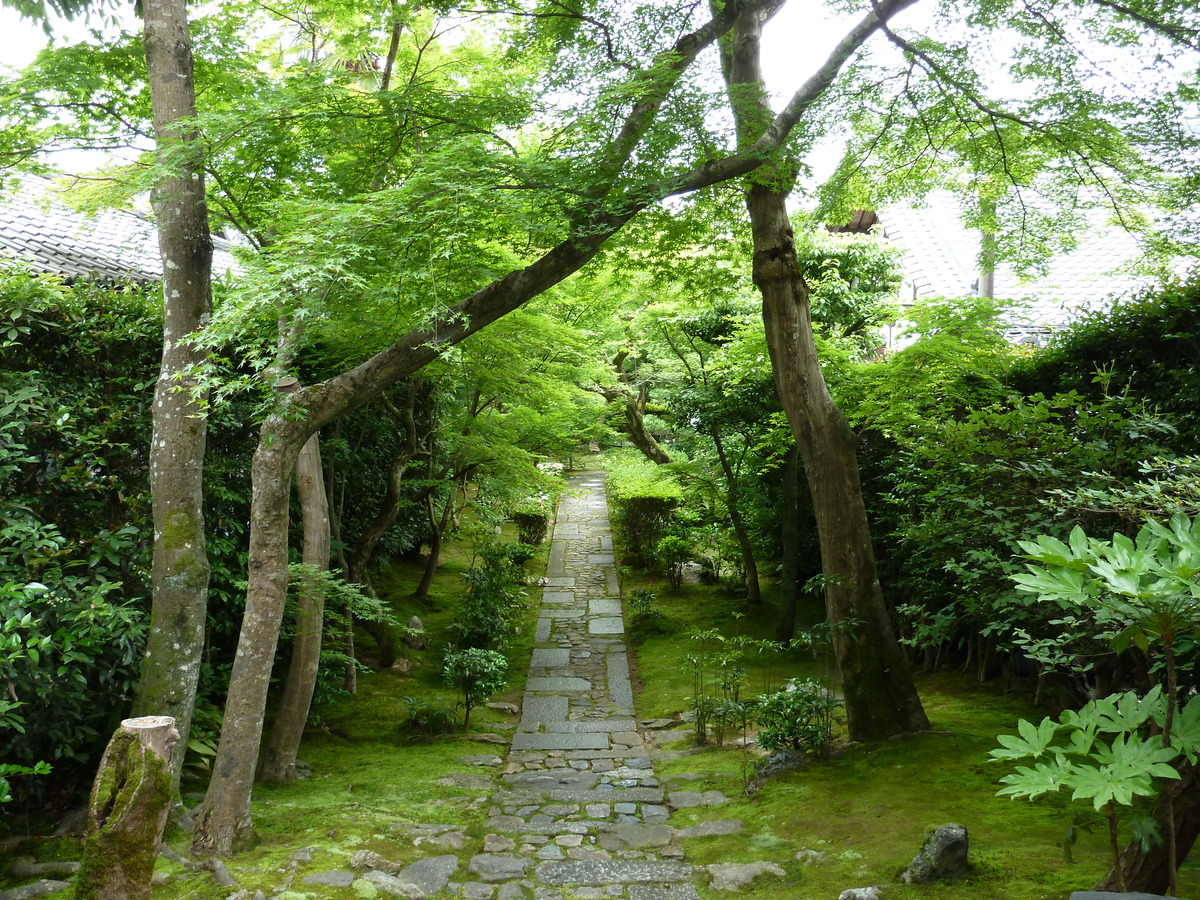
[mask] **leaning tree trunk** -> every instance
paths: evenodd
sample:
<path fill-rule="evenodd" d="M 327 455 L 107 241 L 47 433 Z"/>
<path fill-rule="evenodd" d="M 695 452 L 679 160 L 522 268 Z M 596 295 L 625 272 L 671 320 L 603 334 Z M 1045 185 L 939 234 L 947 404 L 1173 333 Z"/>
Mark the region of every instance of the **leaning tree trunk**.
<path fill-rule="evenodd" d="M 871 740 L 930 728 L 902 651 L 894 633 L 879 583 L 859 476 L 854 434 L 827 390 L 814 340 L 807 287 L 800 273 L 786 198 L 795 175 L 774 164 L 763 176 L 755 175 L 746 198 L 753 239 L 753 279 L 762 296 L 764 327 L 776 385 L 803 460 L 814 508 L 826 581 L 826 602 L 844 694 L 851 740 Z M 759 53 L 762 25 L 780 4 L 770 10 L 747 10 L 738 16 L 731 41 L 723 45 L 732 108 L 742 140 L 757 141 L 772 118 L 762 83 Z"/>
<path fill-rule="evenodd" d="M 264 432 L 275 432 L 277 440 L 260 440 L 252 464 L 251 535 L 247 574 L 258 593 L 248 600 L 231 674 L 230 686 L 210 785 L 196 817 L 192 851 L 200 855 L 228 855 L 246 846 L 253 838 L 250 799 L 258 757 L 271 672 L 286 598 L 288 530 L 288 505 L 292 471 L 302 446 L 293 430 L 303 431 L 303 424 L 274 418 L 264 425 Z"/>
<path fill-rule="evenodd" d="M 440 521 L 434 514 L 432 496 L 426 498 L 428 520 L 432 531 L 429 541 L 429 556 L 420 582 L 414 593 L 414 597 L 419 599 L 427 597 L 437 570 L 440 556 L 443 535 L 449 524 L 454 502 L 454 488 L 447 498 L 441 514 Z"/>
<path fill-rule="evenodd" d="M 211 312 L 211 248 L 199 138 L 190 126 L 177 124 L 196 115 L 192 53 L 184 0 L 146 0 L 144 7 L 144 45 L 159 158 L 168 160 L 172 171 L 155 185 L 153 197 L 163 269 L 164 323 L 163 354 L 152 407 L 153 434 L 149 455 L 153 521 L 153 559 L 151 621 L 133 713 L 171 715 L 186 747 L 191 725 L 204 639 L 209 574 L 203 514 L 202 477 L 206 438 L 205 392 L 199 389 L 192 369 L 205 355 L 188 338 L 206 324 Z M 172 763 L 176 792 L 184 754 L 180 751 Z"/>
<path fill-rule="evenodd" d="M 271 784 L 297 779 L 296 761 L 318 676 L 324 618 L 324 585 L 315 578 L 299 586 L 296 628 L 288 674 L 276 719 L 264 752 L 260 777 Z M 324 485 L 319 436 L 315 434 L 304 444 L 296 464 L 296 487 L 301 509 L 304 539 L 302 558 L 304 564 L 320 572 L 328 571 L 331 544 L 330 539 L 328 500 Z"/>
<path fill-rule="evenodd" d="M 172 755 L 180 737 L 170 716 L 148 716 L 123 720 L 106 748 L 91 792 L 88 827 L 81 865 L 76 877 L 75 900 L 139 900 L 150 897 L 154 863 L 175 793 L 172 782 Z"/>

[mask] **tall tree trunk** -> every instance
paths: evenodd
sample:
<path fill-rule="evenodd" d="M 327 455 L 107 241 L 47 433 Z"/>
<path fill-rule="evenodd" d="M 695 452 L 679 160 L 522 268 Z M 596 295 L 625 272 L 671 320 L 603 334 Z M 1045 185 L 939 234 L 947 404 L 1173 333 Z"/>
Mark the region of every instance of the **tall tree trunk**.
<path fill-rule="evenodd" d="M 764 327 L 777 388 L 802 457 L 814 507 L 826 584 L 826 604 L 841 676 L 851 740 L 873 740 L 930 727 L 893 629 L 879 583 L 858 472 L 854 434 L 826 388 L 813 336 L 808 291 L 800 272 L 785 200 L 795 176 L 778 164 L 752 180 L 746 199 L 753 237 L 753 280 L 763 296 Z M 780 4 L 771 9 L 742 12 L 737 18 L 732 39 L 725 47 L 731 105 L 743 141 L 756 141 L 772 118 L 762 83 L 759 52 L 762 25 Z"/>
<path fill-rule="evenodd" d="M 798 602 L 800 591 L 800 562 L 799 558 L 800 526 L 799 488 L 800 468 L 798 446 L 793 446 L 786 455 L 783 477 L 781 525 L 782 575 L 780 616 L 776 631 L 776 640 L 782 642 L 790 641 L 795 634 Z"/>
<path fill-rule="evenodd" d="M 299 588 L 296 629 L 289 669 L 276 719 L 264 752 L 261 773 L 262 780 L 274 783 L 296 780 L 297 774 L 295 764 L 318 677 L 324 618 L 324 585 L 318 580 L 310 580 Z M 328 571 L 331 546 L 328 501 L 324 483 L 319 436 L 315 434 L 304 444 L 296 464 L 296 489 L 301 508 L 304 538 L 302 562 L 320 572 Z"/>
<path fill-rule="evenodd" d="M 757 566 L 753 553 L 753 547 L 740 506 L 740 494 L 736 475 L 726 453 L 719 433 L 715 428 L 710 431 L 718 455 L 718 459 L 727 484 L 728 509 L 735 534 L 741 552 L 747 592 L 746 601 L 751 604 L 760 604 L 762 599 Z"/>
<path fill-rule="evenodd" d="M 208 790 L 196 816 L 192 850 L 200 855 L 227 855 L 245 847 L 253 837 L 250 800 L 263 728 L 263 718 L 287 587 L 288 505 L 292 471 L 302 445 L 296 439 L 297 423 L 271 419 L 263 426 L 266 434 L 278 428 L 281 440 L 260 439 L 252 464 L 251 534 L 247 575 L 256 592 L 248 596 L 233 667 L 216 760 Z"/>
<path fill-rule="evenodd" d="M 149 456 L 153 525 L 153 561 L 151 622 L 133 714 L 171 716 L 185 748 L 190 732 L 204 640 L 209 575 L 203 513 L 202 481 L 207 425 L 205 409 L 206 393 L 199 390 L 191 368 L 205 356 L 188 338 L 205 325 L 211 313 L 211 272 L 212 250 L 198 137 L 189 127 L 177 124 L 196 115 L 192 52 L 184 0 L 147 0 L 143 6 L 145 51 L 159 159 L 173 159 L 172 171 L 155 186 L 152 197 L 156 213 L 164 299 L 163 354 L 152 408 L 153 434 Z M 184 753 L 179 751 L 171 760 L 173 784 L 177 791 Z"/>
<path fill-rule="evenodd" d="M 837 45 L 814 77 L 802 86 L 759 140 L 745 150 L 720 159 L 711 159 L 683 174 L 636 187 L 572 220 L 569 236 L 527 266 L 509 272 L 399 338 L 355 368 L 301 390 L 285 401 L 264 421 L 252 468 L 251 536 L 246 607 L 228 693 L 228 701 L 212 779 L 197 821 L 192 849 L 201 855 L 226 854 L 251 833 L 250 799 L 272 660 L 286 594 L 287 538 L 287 494 L 292 466 L 307 437 L 412 375 L 443 352 L 577 272 L 593 258 L 605 242 L 651 204 L 748 174 L 763 164 L 766 155 L 778 149 L 815 100 L 825 93 L 839 69 L 877 26 L 878 15 L 890 15 L 913 0 L 884 0 Z M 746 0 L 729 4 L 698 30 L 683 36 L 656 59 L 616 137 L 596 156 L 596 201 L 602 201 L 638 147 L 665 99 L 688 66 L 727 29 L 740 11 L 765 5 L 766 0 Z"/>

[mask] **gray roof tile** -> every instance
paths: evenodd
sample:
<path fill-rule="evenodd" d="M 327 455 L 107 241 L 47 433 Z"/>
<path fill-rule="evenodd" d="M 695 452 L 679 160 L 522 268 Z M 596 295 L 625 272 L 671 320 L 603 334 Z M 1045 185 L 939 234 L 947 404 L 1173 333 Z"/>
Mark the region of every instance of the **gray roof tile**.
<path fill-rule="evenodd" d="M 154 223 L 145 216 L 127 210 L 106 210 L 90 215 L 73 210 L 56 197 L 53 182 L 46 178 L 22 175 L 15 193 L 0 194 L 0 258 L 22 259 L 35 271 L 60 275 L 69 280 L 156 282 L 161 279 L 162 269 Z M 213 274 L 221 275 L 236 268 L 229 242 L 214 237 Z"/>

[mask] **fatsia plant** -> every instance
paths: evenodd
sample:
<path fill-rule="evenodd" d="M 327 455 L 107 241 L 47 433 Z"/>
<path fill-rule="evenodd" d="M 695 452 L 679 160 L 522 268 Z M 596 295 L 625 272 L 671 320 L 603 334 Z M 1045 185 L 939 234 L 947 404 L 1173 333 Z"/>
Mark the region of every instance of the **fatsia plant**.
<path fill-rule="evenodd" d="M 1032 561 L 1026 573 L 1013 576 L 1018 588 L 1070 610 L 1088 610 L 1099 626 L 1105 630 L 1118 653 L 1132 644 L 1148 654 L 1161 648 L 1165 665 L 1166 694 L 1159 742 L 1164 753 L 1172 747 L 1178 698 L 1177 642 L 1182 635 L 1200 630 L 1200 519 L 1177 513 L 1167 522 L 1148 521 L 1133 539 L 1116 533 L 1110 542 L 1089 538 L 1079 526 L 1072 530 L 1067 543 L 1046 535 L 1019 544 Z M 1165 795 L 1167 864 L 1170 891 L 1174 893 L 1178 853 L 1172 795 Z M 1113 862 L 1119 884 L 1124 884 L 1118 863 Z"/>
<path fill-rule="evenodd" d="M 999 779 L 1005 786 L 997 793 L 1015 798 L 1035 799 L 1066 787 L 1072 791 L 1071 799 L 1091 802 L 1095 810 L 1104 814 L 1108 824 L 1112 862 L 1122 891 L 1126 888 L 1120 870 L 1119 822 L 1122 814 L 1139 797 L 1151 797 L 1159 791 L 1156 779 L 1179 779 L 1179 772 L 1172 764 L 1182 753 L 1193 765 L 1200 746 L 1200 697 L 1193 697 L 1179 719 L 1187 723 L 1166 746 L 1158 735 L 1151 732 L 1151 725 L 1161 727 L 1166 717 L 1166 697 L 1158 685 L 1142 698 L 1132 691 L 1090 702 L 1077 712 L 1068 710 L 1056 721 L 1047 716 L 1038 726 L 1021 719 L 1017 735 L 999 735 L 1000 748 L 990 752 L 994 761 L 1033 760 L 1033 766 L 1018 765 L 1015 772 Z M 1142 834 L 1155 834 L 1157 828 L 1141 828 Z"/>

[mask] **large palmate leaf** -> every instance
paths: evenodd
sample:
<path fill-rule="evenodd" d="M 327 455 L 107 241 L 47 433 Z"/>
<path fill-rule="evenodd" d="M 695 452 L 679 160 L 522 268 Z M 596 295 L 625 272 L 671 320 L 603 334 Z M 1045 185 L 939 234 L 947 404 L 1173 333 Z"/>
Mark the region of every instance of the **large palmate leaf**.
<path fill-rule="evenodd" d="M 1067 783 L 1073 768 L 1059 756 L 1053 762 L 1039 763 L 1032 767 L 1018 766 L 1015 772 L 1000 779 L 1006 786 L 998 791 L 999 795 L 1033 800 L 1044 794 L 1056 792 Z"/>
<path fill-rule="evenodd" d="M 1026 720 L 1021 720 L 1018 724 L 1019 737 L 1012 735 L 999 735 L 997 739 L 1002 745 L 1001 749 L 992 750 L 990 755 L 997 760 L 1019 759 L 1029 757 L 1038 758 L 1046 754 L 1060 727 L 1052 720 L 1046 717 L 1038 727 Z"/>

